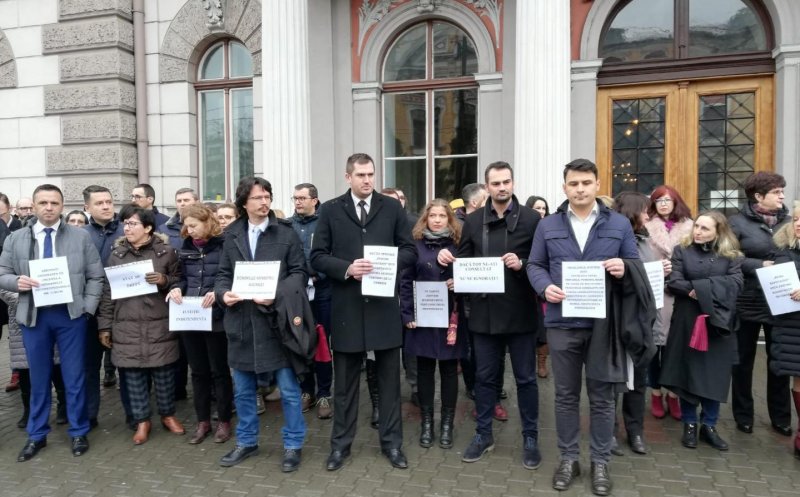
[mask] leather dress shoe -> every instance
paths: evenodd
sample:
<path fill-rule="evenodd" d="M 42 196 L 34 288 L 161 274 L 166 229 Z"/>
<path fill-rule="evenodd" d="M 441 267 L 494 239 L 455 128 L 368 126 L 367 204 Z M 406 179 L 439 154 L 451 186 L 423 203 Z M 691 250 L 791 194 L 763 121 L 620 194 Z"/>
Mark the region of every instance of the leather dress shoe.
<path fill-rule="evenodd" d="M 786 425 L 781 425 L 776 423 L 772 423 L 772 429 L 777 433 L 783 436 L 790 437 L 792 434 L 792 429 L 790 426 Z"/>
<path fill-rule="evenodd" d="M 683 434 L 681 440 L 681 442 L 684 447 L 693 449 L 697 447 L 698 434 L 697 423 L 683 423 Z"/>
<path fill-rule="evenodd" d="M 630 448 L 634 453 L 643 455 L 648 453 L 648 450 L 642 435 L 628 435 L 628 443 Z"/>
<path fill-rule="evenodd" d="M 178 420 L 175 416 L 162 416 L 161 419 L 162 426 L 167 430 L 174 434 L 179 435 L 185 435 L 185 430 L 182 424 Z"/>
<path fill-rule="evenodd" d="M 301 459 L 302 449 L 284 449 L 281 470 L 285 473 L 296 471 L 300 467 Z"/>
<path fill-rule="evenodd" d="M 620 457 L 625 455 L 624 454 L 624 453 L 620 447 L 617 440 L 616 435 L 612 440 L 612 446 L 610 451 L 612 455 Z"/>
<path fill-rule="evenodd" d="M 706 425 L 702 425 L 699 431 L 699 438 L 707 443 L 714 448 L 721 451 L 727 451 L 729 448 L 728 444 L 720 437 L 715 427 Z"/>
<path fill-rule="evenodd" d="M 248 447 L 237 445 L 236 447 L 220 459 L 220 466 L 229 467 L 236 465 L 253 455 L 256 455 L 259 451 L 258 445 Z"/>
<path fill-rule="evenodd" d="M 738 431 L 748 434 L 752 434 L 753 432 L 753 425 L 750 423 L 736 423 L 736 427 Z"/>
<path fill-rule="evenodd" d="M 200 421 L 197 425 L 194 433 L 188 443 L 191 444 L 199 444 L 204 441 L 207 436 L 211 433 L 211 426 L 209 421 Z"/>
<path fill-rule="evenodd" d="M 332 450 L 327 460 L 326 467 L 327 471 L 335 471 L 339 469 L 343 466 L 344 462 L 350 455 L 350 449 L 346 449 L 344 450 Z"/>
<path fill-rule="evenodd" d="M 407 460 L 401 449 L 397 448 L 393 448 L 391 449 L 385 449 L 382 451 L 389 461 L 394 468 L 403 469 L 407 469 L 408 465 Z"/>
<path fill-rule="evenodd" d="M 606 496 L 610 494 L 613 486 L 608 470 L 608 465 L 601 463 L 591 463 L 591 483 L 592 491 L 595 495 Z"/>
<path fill-rule="evenodd" d="M 81 456 L 86 453 L 89 449 L 89 444 L 88 440 L 86 436 L 77 436 L 72 438 L 71 447 L 72 454 L 76 457 Z"/>
<path fill-rule="evenodd" d="M 579 461 L 561 460 L 554 474 L 552 485 L 555 490 L 562 491 L 567 490 L 571 485 L 576 477 L 580 476 L 580 466 L 578 462 Z"/>
<path fill-rule="evenodd" d="M 39 451 L 47 445 L 47 440 L 43 439 L 39 441 L 28 439 L 25 445 L 22 450 L 19 454 L 17 460 L 18 462 L 22 462 L 27 461 L 31 459 L 36 456 Z"/>
<path fill-rule="evenodd" d="M 140 445 L 145 443 L 148 441 L 151 428 L 151 423 L 148 419 L 137 424 L 136 432 L 133 437 L 133 441 L 135 445 Z"/>

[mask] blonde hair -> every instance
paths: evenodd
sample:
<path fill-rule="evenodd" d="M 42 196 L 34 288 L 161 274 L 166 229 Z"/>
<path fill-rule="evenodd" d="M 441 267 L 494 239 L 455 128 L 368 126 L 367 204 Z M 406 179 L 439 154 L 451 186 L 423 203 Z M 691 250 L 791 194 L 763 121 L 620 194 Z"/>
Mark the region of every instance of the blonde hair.
<path fill-rule="evenodd" d="M 423 233 L 427 226 L 427 219 L 431 209 L 434 207 L 439 207 L 444 208 L 448 219 L 447 225 L 451 232 L 451 237 L 456 245 L 459 243 L 461 234 L 461 226 L 455 217 L 453 210 L 447 201 L 442 199 L 437 198 L 432 200 L 427 204 L 418 220 L 412 229 L 412 237 L 416 240 L 421 240 L 423 237 Z"/>
<path fill-rule="evenodd" d="M 778 230 L 773 237 L 774 242 L 779 249 L 793 248 L 797 246 L 798 239 L 795 233 L 794 222 L 787 223 Z M 795 201 L 793 208 L 793 221 L 799 217 L 800 217 L 800 201 Z"/>
<path fill-rule="evenodd" d="M 693 234 L 694 226 L 699 218 L 704 216 L 710 218 L 715 222 L 717 234 L 716 238 L 713 243 L 713 250 L 719 256 L 731 259 L 743 257 L 738 240 L 730 227 L 726 217 L 721 213 L 714 210 L 703 212 L 697 216 L 693 223 L 692 231 L 682 239 L 681 244 L 684 248 L 690 246 L 693 242 Z"/>

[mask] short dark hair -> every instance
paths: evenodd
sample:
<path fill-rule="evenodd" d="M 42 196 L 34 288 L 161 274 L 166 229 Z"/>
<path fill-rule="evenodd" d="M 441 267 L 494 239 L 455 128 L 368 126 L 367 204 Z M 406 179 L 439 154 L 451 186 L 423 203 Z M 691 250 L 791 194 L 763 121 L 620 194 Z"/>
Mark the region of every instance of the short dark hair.
<path fill-rule="evenodd" d="M 630 222 L 634 232 L 641 232 L 644 226 L 641 220 L 641 214 L 648 210 L 651 203 L 649 197 L 639 192 L 625 191 L 617 195 L 614 200 L 614 210 L 627 218 Z"/>
<path fill-rule="evenodd" d="M 512 181 L 514 177 L 513 169 L 510 164 L 504 161 L 497 161 L 492 163 L 487 166 L 484 173 L 485 181 L 487 183 L 489 182 L 488 179 L 489 172 L 493 170 L 506 170 L 510 171 Z"/>
<path fill-rule="evenodd" d="M 3 193 L 0 193 L 0 202 L 4 203 L 10 210 L 10 201 L 7 195 Z"/>
<path fill-rule="evenodd" d="M 309 193 L 310 198 L 318 198 L 318 191 L 315 185 L 314 185 L 310 183 L 302 183 L 295 186 L 294 190 L 308 189 Z"/>
<path fill-rule="evenodd" d="M 198 195 L 193 188 L 185 187 L 177 190 L 175 194 L 175 198 L 176 196 L 186 193 L 191 193 L 194 199 L 195 200 L 199 200 L 199 196 Z"/>
<path fill-rule="evenodd" d="M 365 153 L 356 153 L 348 157 L 346 165 L 346 173 L 350 174 L 354 171 L 355 164 L 363 164 L 372 163 L 374 168 L 374 161 L 371 156 Z"/>
<path fill-rule="evenodd" d="M 260 177 L 250 176 L 242 178 L 237 186 L 235 196 L 235 204 L 239 217 L 246 217 L 247 213 L 245 207 L 251 191 L 255 186 L 259 186 L 269 193 L 270 197 L 273 195 L 271 183 L 267 180 Z"/>
<path fill-rule="evenodd" d="M 106 187 L 98 185 L 88 185 L 82 192 L 83 197 L 84 201 L 84 204 L 88 204 L 93 193 L 107 193 L 111 194 L 111 191 Z M 113 194 L 112 199 L 113 201 Z"/>
<path fill-rule="evenodd" d="M 156 228 L 155 223 L 155 217 L 152 210 L 142 208 L 135 204 L 130 204 L 126 204 L 120 211 L 119 216 L 120 222 L 124 223 L 128 219 L 136 215 L 145 228 L 150 226 L 152 235 Z"/>
<path fill-rule="evenodd" d="M 783 188 L 787 185 L 783 176 L 772 172 L 760 171 L 749 176 L 744 183 L 744 187 L 745 193 L 749 201 L 756 203 L 755 194 L 765 195 L 774 188 Z"/>
<path fill-rule="evenodd" d="M 590 172 L 594 174 L 595 178 L 598 178 L 599 175 L 597 166 L 591 161 L 587 159 L 576 159 L 565 165 L 563 173 L 564 180 L 566 181 L 566 178 L 569 171 L 584 172 Z"/>
<path fill-rule="evenodd" d="M 478 183 L 470 183 L 463 187 L 461 193 L 461 197 L 464 203 L 466 204 L 470 202 L 481 192 L 485 190 L 485 185 Z"/>
<path fill-rule="evenodd" d="M 71 216 L 75 215 L 79 215 L 83 217 L 85 225 L 89 223 L 89 221 L 88 217 L 85 212 L 77 209 L 71 211 L 66 215 L 64 219 L 68 222 Z"/>
<path fill-rule="evenodd" d="M 141 183 L 136 185 L 132 188 L 135 189 L 140 188 L 144 190 L 145 196 L 146 197 L 152 197 L 154 202 L 155 202 L 155 191 L 153 187 L 149 184 L 145 183 Z"/>
<path fill-rule="evenodd" d="M 63 193 L 60 188 L 55 185 L 51 184 L 43 184 L 38 186 L 37 186 L 33 193 L 32 198 L 35 198 L 36 194 L 42 191 L 46 191 L 57 192 L 60 196 L 63 204 Z"/>

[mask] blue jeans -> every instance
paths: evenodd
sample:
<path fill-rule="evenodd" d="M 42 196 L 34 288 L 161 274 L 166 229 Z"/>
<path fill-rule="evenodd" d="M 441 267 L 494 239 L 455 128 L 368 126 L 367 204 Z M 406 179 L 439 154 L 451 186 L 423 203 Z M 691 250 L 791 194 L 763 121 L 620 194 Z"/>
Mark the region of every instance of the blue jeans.
<path fill-rule="evenodd" d="M 249 447 L 258 446 L 259 424 L 256 403 L 257 387 L 260 375 L 253 372 L 234 369 L 233 374 L 235 386 L 234 399 L 237 410 L 238 422 L 236 429 L 237 445 Z M 302 414 L 301 397 L 301 390 L 296 376 L 291 368 L 282 368 L 273 373 L 281 392 L 281 399 L 285 421 L 282 431 L 282 436 L 285 449 L 302 449 L 306 432 L 306 424 Z"/>
<path fill-rule="evenodd" d="M 720 402 L 708 399 L 700 398 L 700 405 L 702 406 L 701 417 L 701 423 L 711 427 L 715 426 L 719 416 L 720 406 Z M 680 403 L 683 423 L 698 423 L 697 408 L 697 404 L 693 404 L 680 397 Z"/>

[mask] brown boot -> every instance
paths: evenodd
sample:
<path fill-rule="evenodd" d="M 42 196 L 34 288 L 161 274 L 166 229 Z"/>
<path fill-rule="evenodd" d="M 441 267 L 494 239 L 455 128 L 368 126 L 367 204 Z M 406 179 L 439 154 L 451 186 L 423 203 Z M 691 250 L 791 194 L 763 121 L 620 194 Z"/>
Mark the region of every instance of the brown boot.
<path fill-rule="evenodd" d="M 209 421 L 200 421 L 197 425 L 194 433 L 188 443 L 193 444 L 199 444 L 210 434 L 211 430 L 211 426 Z"/>
<path fill-rule="evenodd" d="M 142 421 L 137 424 L 136 432 L 133 437 L 133 441 L 135 445 L 140 445 L 146 443 L 148 440 L 151 429 L 151 423 L 148 419 L 147 421 Z"/>
<path fill-rule="evenodd" d="M 800 391 L 792 390 L 792 394 L 796 411 L 797 411 L 799 420 L 798 421 L 798 430 L 794 442 L 794 454 L 795 458 L 800 459 Z"/>
<path fill-rule="evenodd" d="M 547 343 L 538 348 L 537 354 L 538 364 L 538 371 L 537 373 L 540 378 L 548 378 L 547 362 L 547 358 L 549 350 Z"/>
<path fill-rule="evenodd" d="M 231 438 L 231 426 L 230 422 L 218 422 L 215 433 L 214 438 L 214 443 L 223 443 L 227 441 Z"/>
<path fill-rule="evenodd" d="M 185 430 L 182 424 L 178 420 L 175 416 L 162 416 L 161 421 L 163 427 L 174 434 L 179 435 L 185 435 Z"/>

